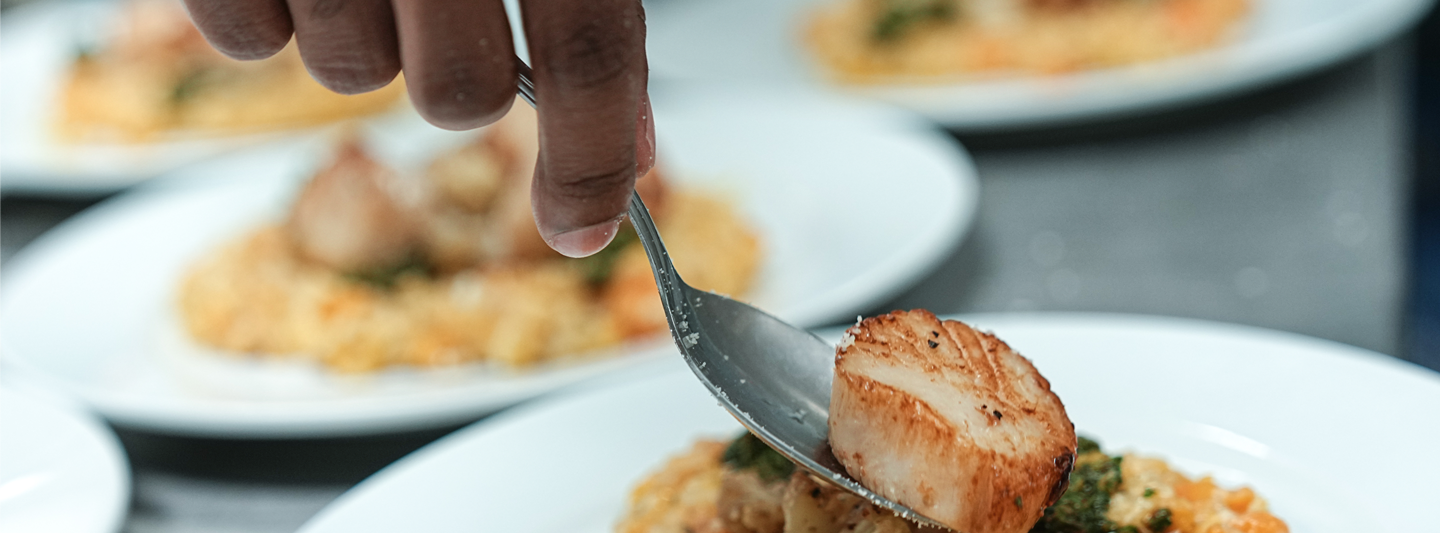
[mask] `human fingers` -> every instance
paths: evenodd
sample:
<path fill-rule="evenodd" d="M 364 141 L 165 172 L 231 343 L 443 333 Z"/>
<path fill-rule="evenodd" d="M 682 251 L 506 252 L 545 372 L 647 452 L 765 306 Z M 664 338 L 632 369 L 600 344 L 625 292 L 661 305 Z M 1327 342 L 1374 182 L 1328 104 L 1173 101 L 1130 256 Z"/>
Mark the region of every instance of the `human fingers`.
<path fill-rule="evenodd" d="M 400 44 L 400 56 L 411 100 L 422 116 L 435 125 L 454 130 L 472 129 L 493 122 L 503 116 L 513 102 L 516 91 L 516 67 L 510 27 L 501 0 L 392 0 Z"/>
<path fill-rule="evenodd" d="M 639 117 L 645 87 L 644 22 L 639 0 L 521 0 L 522 13 L 534 71 L 539 114 L 540 154 L 531 196 L 537 225 L 546 242 L 560 253 L 574 257 L 587 256 L 604 247 L 614 236 L 627 207 L 637 174 L 637 138 L 642 134 Z"/>
<path fill-rule="evenodd" d="M 281 50 L 289 42 L 293 29 L 288 8 L 284 0 L 185 0 L 186 7 L 193 21 L 202 34 L 217 50 L 235 59 L 249 60 L 262 59 L 273 55 Z"/>
<path fill-rule="evenodd" d="M 401 67 L 394 16 L 389 0 L 287 0 L 292 19 L 297 43 L 307 69 L 321 84 L 334 91 L 344 94 L 357 94 L 381 88 L 394 79 Z"/>

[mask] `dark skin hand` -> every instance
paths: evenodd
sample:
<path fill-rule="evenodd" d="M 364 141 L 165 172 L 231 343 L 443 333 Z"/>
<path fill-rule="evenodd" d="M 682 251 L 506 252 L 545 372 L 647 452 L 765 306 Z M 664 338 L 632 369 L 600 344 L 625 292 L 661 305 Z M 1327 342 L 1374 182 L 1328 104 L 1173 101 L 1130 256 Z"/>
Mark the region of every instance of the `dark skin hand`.
<path fill-rule="evenodd" d="M 236 59 L 261 59 L 279 52 L 294 35 L 308 71 L 322 84 L 338 93 L 355 94 L 382 88 L 404 70 L 410 98 L 425 119 L 442 128 L 460 130 L 476 128 L 496 121 L 508 111 L 516 95 L 516 71 L 511 31 L 501 0 L 185 0 L 194 22 L 215 48 Z M 654 129 L 646 88 L 648 70 L 644 51 L 645 25 L 640 0 L 520 0 L 521 12 L 533 66 L 539 112 L 540 152 L 531 198 L 538 228 L 548 244 L 568 257 L 592 255 L 611 241 L 628 206 L 635 179 L 654 166 Z"/>

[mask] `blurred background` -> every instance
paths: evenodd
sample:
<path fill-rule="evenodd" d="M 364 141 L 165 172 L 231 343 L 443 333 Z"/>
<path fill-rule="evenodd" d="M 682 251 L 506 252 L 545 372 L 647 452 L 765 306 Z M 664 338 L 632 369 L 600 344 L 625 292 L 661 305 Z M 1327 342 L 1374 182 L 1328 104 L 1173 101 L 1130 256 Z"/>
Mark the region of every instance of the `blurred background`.
<path fill-rule="evenodd" d="M 964 241 L 918 282 L 865 315 L 921 306 L 939 313 L 1069 311 L 1157 314 L 1243 324 L 1297 333 L 1359 346 L 1440 371 L 1440 20 L 1431 13 L 1418 25 L 1363 51 L 1294 78 L 1196 102 L 1037 127 L 959 128 L 948 131 L 972 154 L 980 181 L 977 218 Z M 233 440 L 160 435 L 119 427 L 134 473 L 134 498 L 125 532 L 291 531 L 344 490 L 386 464 L 455 428 L 353 438 Z M 7 190 L 0 200 L 0 267 L 55 225 L 123 191 L 97 195 Z M 4 0 L 0 17 L 23 5 L 55 0 Z M 671 8 L 683 0 L 664 0 L 656 9 Z"/>

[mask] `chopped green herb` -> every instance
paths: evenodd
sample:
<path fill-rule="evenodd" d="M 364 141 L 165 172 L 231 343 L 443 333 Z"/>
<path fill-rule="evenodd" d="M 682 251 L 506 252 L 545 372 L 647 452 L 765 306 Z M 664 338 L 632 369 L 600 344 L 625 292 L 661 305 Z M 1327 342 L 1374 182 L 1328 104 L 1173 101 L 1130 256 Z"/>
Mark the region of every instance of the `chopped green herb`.
<path fill-rule="evenodd" d="M 1168 529 L 1172 524 L 1172 512 L 1167 508 L 1161 508 L 1154 512 L 1148 520 L 1146 525 L 1149 530 L 1154 533 L 1159 533 Z"/>
<path fill-rule="evenodd" d="M 95 51 L 93 45 L 87 44 L 78 44 L 75 50 L 74 59 L 77 63 L 82 62 L 87 62 L 93 59 Z"/>
<path fill-rule="evenodd" d="M 1140 529 L 1135 526 L 1131 525 L 1127 525 L 1119 528 L 1115 533 L 1140 533 Z"/>
<path fill-rule="evenodd" d="M 953 16 L 954 10 L 951 2 L 947 0 L 892 0 L 891 4 L 876 21 L 872 31 L 872 39 L 877 42 L 891 42 L 902 38 L 905 33 L 924 23 L 948 19 Z"/>
<path fill-rule="evenodd" d="M 182 105 L 199 93 L 208 82 L 209 69 L 197 68 L 187 71 L 172 87 L 168 100 L 171 105 Z"/>
<path fill-rule="evenodd" d="M 724 452 L 722 459 L 725 464 L 737 470 L 753 469 L 763 481 L 768 483 L 788 479 L 794 470 L 795 465 L 779 453 L 775 451 L 751 433 L 746 432 L 731 443 Z"/>
<path fill-rule="evenodd" d="M 410 275 L 427 276 L 432 273 L 431 266 L 416 254 L 394 265 L 363 270 L 346 273 L 345 277 L 353 281 L 363 283 L 379 289 L 391 289 L 402 277 Z"/>
<path fill-rule="evenodd" d="M 1080 435 L 1077 439 L 1077 456 L 1101 451 L 1098 442 Z"/>
<path fill-rule="evenodd" d="M 1081 452 L 1077 457 L 1076 465 L 1071 474 L 1069 488 L 1054 505 L 1046 509 L 1040 521 L 1031 529 L 1031 533 L 1113 533 L 1123 529 L 1106 517 L 1111 497 L 1121 486 L 1121 457 L 1105 456 L 1093 440 L 1081 438 L 1079 444 Z"/>
<path fill-rule="evenodd" d="M 638 236 L 633 227 L 627 222 L 621 226 L 620 231 L 608 246 L 595 254 L 577 261 L 576 265 L 581 271 L 587 282 L 593 285 L 600 285 L 609 279 L 624 249 L 634 243 L 638 243 Z"/>
<path fill-rule="evenodd" d="M 1022 508 L 1023 510 L 1023 501 L 1022 497 L 1018 496 L 1014 499 L 1015 506 L 1018 508 Z"/>

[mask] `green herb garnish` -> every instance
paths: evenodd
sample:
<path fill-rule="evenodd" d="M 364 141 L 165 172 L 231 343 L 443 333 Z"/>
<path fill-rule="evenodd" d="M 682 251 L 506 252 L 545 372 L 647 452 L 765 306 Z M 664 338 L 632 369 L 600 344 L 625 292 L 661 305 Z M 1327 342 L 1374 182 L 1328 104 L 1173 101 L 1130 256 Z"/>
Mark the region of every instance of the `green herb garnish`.
<path fill-rule="evenodd" d="M 592 285 L 600 285 L 607 281 L 613 273 L 615 267 L 624 250 L 632 244 L 638 242 L 638 235 L 632 226 L 627 222 L 621 226 L 619 232 L 608 246 L 595 254 L 576 261 L 577 266 L 588 283 Z"/>
<path fill-rule="evenodd" d="M 197 68 L 186 71 L 172 87 L 167 101 L 173 106 L 182 105 L 191 99 L 201 91 L 208 82 L 210 71 L 204 68 Z"/>
<path fill-rule="evenodd" d="M 387 290 L 393 288 L 401 278 L 409 275 L 428 276 L 432 274 L 432 267 L 419 255 L 415 254 L 396 264 L 387 266 L 348 272 L 345 277 L 353 281 L 363 283 L 379 289 Z"/>
<path fill-rule="evenodd" d="M 1165 531 L 1172 525 L 1172 512 L 1167 508 L 1161 508 L 1154 512 L 1146 523 L 1147 527 L 1151 532 L 1158 533 Z"/>
<path fill-rule="evenodd" d="M 949 0 L 895 0 L 877 19 L 872 30 L 872 39 L 877 42 L 891 42 L 902 38 L 907 32 L 924 23 L 950 19 L 954 14 L 954 8 Z"/>
<path fill-rule="evenodd" d="M 1121 456 L 1112 457 L 1101 453 L 1098 443 L 1090 439 L 1080 438 L 1078 444 L 1079 451 L 1068 489 L 1053 506 L 1046 509 L 1040 521 L 1031 529 L 1031 533 L 1106 533 L 1123 532 L 1123 528 L 1106 518 L 1111 497 L 1121 486 Z"/>
<path fill-rule="evenodd" d="M 753 469 L 762 480 L 769 483 L 787 479 L 794 472 L 795 465 L 779 453 L 775 451 L 751 433 L 746 432 L 731 443 L 724 452 L 722 459 L 725 464 L 737 470 Z"/>
<path fill-rule="evenodd" d="M 77 44 L 74 54 L 74 61 L 77 63 L 82 63 L 90 61 L 94 58 L 95 50 L 94 45 L 84 44 Z"/>

